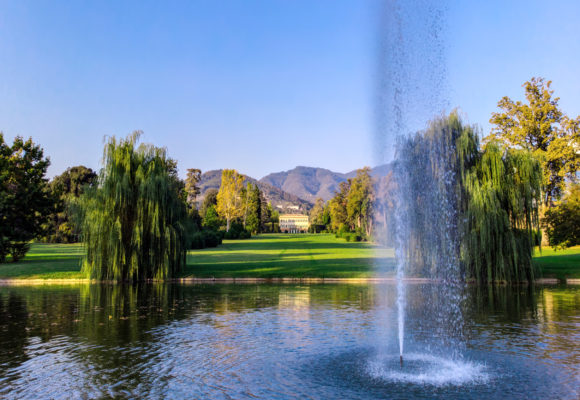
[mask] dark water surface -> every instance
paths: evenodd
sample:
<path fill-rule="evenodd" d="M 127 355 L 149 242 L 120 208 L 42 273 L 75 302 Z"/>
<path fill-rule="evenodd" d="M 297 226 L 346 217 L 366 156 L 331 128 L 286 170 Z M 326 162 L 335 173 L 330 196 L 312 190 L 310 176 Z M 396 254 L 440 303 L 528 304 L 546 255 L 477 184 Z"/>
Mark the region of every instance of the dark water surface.
<path fill-rule="evenodd" d="M 394 285 L 172 285 L 133 287 L 104 285 L 24 287 L 0 287 L 0 398 L 130 398 L 271 399 L 480 398 L 578 398 L 580 394 L 580 287 L 565 287 L 468 289 L 464 329 L 459 338 L 450 338 L 439 325 L 432 305 L 437 302 L 437 285 L 410 285 L 407 289 L 406 355 L 403 367 L 399 364 Z"/>

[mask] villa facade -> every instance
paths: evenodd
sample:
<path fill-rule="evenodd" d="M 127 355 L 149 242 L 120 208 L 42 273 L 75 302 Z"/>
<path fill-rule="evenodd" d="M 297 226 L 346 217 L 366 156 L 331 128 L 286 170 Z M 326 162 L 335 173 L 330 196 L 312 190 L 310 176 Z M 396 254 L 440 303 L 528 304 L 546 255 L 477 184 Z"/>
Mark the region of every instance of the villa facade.
<path fill-rule="evenodd" d="M 308 215 L 296 214 L 281 214 L 279 217 L 279 227 L 281 232 L 286 233 L 304 233 L 308 231 L 309 225 L 309 219 Z"/>

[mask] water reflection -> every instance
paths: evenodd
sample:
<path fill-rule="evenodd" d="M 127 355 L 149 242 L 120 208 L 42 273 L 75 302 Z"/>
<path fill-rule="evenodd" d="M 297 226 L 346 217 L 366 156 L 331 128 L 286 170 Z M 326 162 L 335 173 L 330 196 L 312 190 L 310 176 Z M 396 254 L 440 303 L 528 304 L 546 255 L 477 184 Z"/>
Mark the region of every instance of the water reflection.
<path fill-rule="evenodd" d="M 84 286 L 0 287 L 0 397 L 14 398 L 61 397 L 140 397 L 147 394 L 153 397 L 246 398 L 348 397 L 353 398 L 397 397 L 402 393 L 428 397 L 479 397 L 503 391 L 514 396 L 555 394 L 559 397 L 577 398 L 580 372 L 580 290 L 574 287 L 518 288 L 501 287 L 467 288 L 464 327 L 459 333 L 452 327 L 436 328 L 437 310 L 433 305 L 440 294 L 436 285 L 413 285 L 407 289 L 409 350 L 418 359 L 439 360 L 436 356 L 425 356 L 425 349 L 442 337 L 461 337 L 466 360 L 461 362 L 493 378 L 490 384 L 442 386 L 435 389 L 428 378 L 410 388 L 411 381 L 402 379 L 380 380 L 384 365 L 370 373 L 369 368 L 376 360 L 396 353 L 395 289 L 390 285 L 148 285 L 139 286 L 88 285 Z M 430 354 L 447 354 L 450 348 L 431 349 Z M 516 385 L 529 385 L 531 390 L 517 392 Z M 383 376 L 407 376 L 388 370 Z"/>

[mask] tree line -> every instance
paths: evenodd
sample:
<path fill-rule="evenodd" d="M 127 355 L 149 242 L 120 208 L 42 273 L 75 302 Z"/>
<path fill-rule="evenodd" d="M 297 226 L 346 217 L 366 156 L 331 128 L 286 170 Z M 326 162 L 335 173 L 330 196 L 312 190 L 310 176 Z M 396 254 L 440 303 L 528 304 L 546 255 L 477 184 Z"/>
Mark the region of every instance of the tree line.
<path fill-rule="evenodd" d="M 103 280 L 130 280 L 163 279 L 177 275 L 185 263 L 186 249 L 218 246 L 223 239 L 244 239 L 256 234 L 275 230 L 278 214 L 266 200 L 257 185 L 247 182 L 236 170 L 224 170 L 219 191 L 208 190 L 200 206 L 197 201 L 200 191 L 201 170 L 190 168 L 184 181 L 177 176 L 177 163 L 166 155 L 166 149 L 139 142 L 141 133 L 135 132 L 124 139 L 110 138 L 104 148 L 103 167 L 99 173 L 83 166 L 72 167 L 49 181 L 45 176 L 50 161 L 44 154 L 42 148 L 29 139 L 16 138 L 11 146 L 5 143 L 3 136 L 0 132 L 0 262 L 21 260 L 29 249 L 32 240 L 54 243 L 73 243 L 81 241 L 85 244 L 86 255 L 83 261 L 83 271 L 92 278 Z"/>
<path fill-rule="evenodd" d="M 427 276 L 434 274 L 442 262 L 444 249 L 434 247 L 432 243 L 458 243 L 457 248 L 447 250 L 446 257 L 453 257 L 461 264 L 464 278 L 484 282 L 533 280 L 532 253 L 535 245 L 540 245 L 542 234 L 547 243 L 557 248 L 580 244 L 580 189 L 577 176 L 580 165 L 580 117 L 570 118 L 561 111 L 550 87 L 552 82 L 534 78 L 524 84 L 526 103 L 503 97 L 498 104 L 501 111 L 491 114 L 492 132 L 481 141 L 477 127 L 464 125 L 457 113 L 433 120 L 427 129 L 401 141 L 398 159 L 394 162 L 392 171 L 383 177 L 372 178 L 368 167 L 357 171 L 357 177 L 341 183 L 333 198 L 327 202 L 317 199 L 310 215 L 312 232 L 332 232 L 349 240 L 379 240 L 394 246 L 397 232 L 396 211 L 405 213 L 409 235 L 405 237 L 412 273 Z M 430 197 L 434 192 L 451 202 L 452 215 L 447 215 L 440 209 L 441 199 Z"/>
<path fill-rule="evenodd" d="M 403 184 L 397 177 L 397 166 L 385 177 L 373 178 L 368 167 L 358 170 L 355 177 L 341 183 L 333 198 L 327 202 L 317 199 L 310 213 L 311 232 L 332 232 L 349 240 L 383 240 L 391 244 L 396 231 L 395 208 L 413 206 L 422 212 L 438 213 L 422 200 L 432 181 L 444 186 L 437 163 L 426 163 L 423 155 L 437 144 L 449 158 L 444 160 L 454 173 L 455 186 L 447 188 L 458 211 L 455 222 L 461 245 L 456 251 L 464 266 L 466 275 L 480 281 L 531 279 L 531 252 L 541 227 L 550 245 L 563 247 L 580 244 L 578 169 L 580 165 L 580 117 L 570 118 L 561 111 L 548 81 L 534 77 L 523 85 L 527 102 L 514 101 L 504 96 L 498 104 L 500 111 L 491 115 L 492 131 L 481 143 L 477 128 L 464 125 L 456 114 L 433 121 L 429 128 L 407 139 L 403 144 L 408 159 L 398 163 L 424 164 L 422 180 L 412 176 Z M 178 179 L 176 162 L 167 156 L 165 149 L 139 142 L 141 133 L 137 132 L 124 139 L 110 138 L 105 145 L 103 167 L 98 173 L 83 166 L 72 167 L 50 181 L 45 177 L 50 161 L 34 141 L 16 137 L 10 146 L 0 132 L 0 261 L 17 261 L 25 255 L 34 239 L 50 242 L 84 242 L 87 250 L 82 269 L 92 278 L 112 280 L 162 279 L 175 276 L 184 266 L 186 249 L 219 245 L 223 238 L 247 238 L 253 234 L 276 231 L 278 215 L 255 184 L 248 182 L 236 170 L 224 170 L 219 191 L 208 190 L 199 202 L 200 169 L 189 169 L 185 180 Z M 414 254 L 417 268 L 430 269 L 428 242 L 434 240 L 425 233 L 443 234 L 423 225 L 425 219 L 415 219 Z M 406 203 L 396 202 L 401 189 L 407 194 Z"/>

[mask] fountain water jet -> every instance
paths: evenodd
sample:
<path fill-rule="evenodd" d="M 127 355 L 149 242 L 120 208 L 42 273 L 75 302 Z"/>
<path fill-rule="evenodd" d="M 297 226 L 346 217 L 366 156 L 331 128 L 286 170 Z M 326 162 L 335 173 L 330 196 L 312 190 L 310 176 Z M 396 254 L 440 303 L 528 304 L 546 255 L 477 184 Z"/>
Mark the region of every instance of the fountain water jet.
<path fill-rule="evenodd" d="M 380 30 L 379 62 L 376 109 L 376 158 L 379 163 L 389 162 L 394 157 L 392 178 L 395 184 L 391 221 L 383 227 L 381 240 L 395 246 L 396 266 L 396 301 L 399 360 L 402 367 L 405 347 L 405 332 L 407 304 L 406 274 L 428 278 L 442 282 L 427 313 L 432 319 L 434 337 L 440 338 L 434 347 L 442 349 L 452 344 L 462 331 L 461 307 L 463 291 L 459 269 L 456 203 L 454 193 L 457 176 L 454 161 L 454 149 L 444 135 L 430 134 L 439 129 L 445 129 L 444 124 L 428 123 L 443 114 L 448 105 L 446 93 L 447 89 L 445 49 L 445 2 L 434 3 L 427 0 L 414 0 L 408 1 L 392 0 L 386 2 L 381 13 Z M 410 134 L 427 128 L 428 139 L 424 142 Z M 377 274 L 385 273 L 384 269 L 379 265 Z M 423 150 L 421 154 L 415 153 L 419 147 Z"/>

